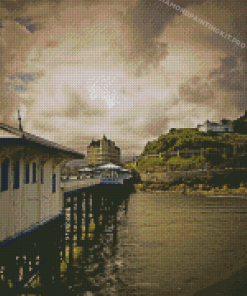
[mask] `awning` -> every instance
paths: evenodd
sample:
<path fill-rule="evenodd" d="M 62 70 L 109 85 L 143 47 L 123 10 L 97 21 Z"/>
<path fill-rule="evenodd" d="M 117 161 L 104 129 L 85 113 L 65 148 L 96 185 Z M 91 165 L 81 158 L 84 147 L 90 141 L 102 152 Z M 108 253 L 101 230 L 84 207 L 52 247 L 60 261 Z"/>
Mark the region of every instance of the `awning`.
<path fill-rule="evenodd" d="M 120 170 L 123 168 L 112 163 L 108 163 L 108 164 L 101 166 L 97 167 L 97 169 L 102 170 Z"/>
<path fill-rule="evenodd" d="M 93 170 L 89 168 L 81 168 L 83 169 L 79 169 L 78 171 L 83 172 L 92 172 Z"/>

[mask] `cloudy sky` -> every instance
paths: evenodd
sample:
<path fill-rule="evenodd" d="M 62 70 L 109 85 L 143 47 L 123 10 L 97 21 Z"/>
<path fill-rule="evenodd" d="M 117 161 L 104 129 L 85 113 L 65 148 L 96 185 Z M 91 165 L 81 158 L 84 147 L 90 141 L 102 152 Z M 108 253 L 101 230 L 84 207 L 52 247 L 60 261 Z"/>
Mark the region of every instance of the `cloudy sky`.
<path fill-rule="evenodd" d="M 0 122 L 18 126 L 17 109 L 21 110 L 23 127 L 27 131 L 73 148 L 85 153 L 87 145 L 94 139 L 102 138 L 103 134 L 114 141 L 122 150 L 122 155 L 135 155 L 141 153 L 147 141 L 155 139 L 173 127 L 194 127 L 208 119 L 214 121 L 224 118 L 234 119 L 242 115 L 247 108 L 246 91 L 246 17 L 245 0 L 179 0 L 175 1 L 143 0 L 12 0 L 0 0 Z"/>

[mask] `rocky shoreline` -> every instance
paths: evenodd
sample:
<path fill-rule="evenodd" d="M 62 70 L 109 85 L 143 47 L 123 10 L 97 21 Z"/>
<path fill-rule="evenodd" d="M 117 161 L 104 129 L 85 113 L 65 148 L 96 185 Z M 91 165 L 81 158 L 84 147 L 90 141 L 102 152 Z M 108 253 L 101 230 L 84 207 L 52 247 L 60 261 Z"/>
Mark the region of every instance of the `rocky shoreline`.
<path fill-rule="evenodd" d="M 157 172 L 145 173 L 140 173 L 141 179 L 142 179 L 141 183 L 134 185 L 136 192 L 147 192 L 151 193 L 162 192 L 189 194 L 218 195 L 247 195 L 246 169 L 242 170 L 232 171 L 210 171 L 171 172 L 168 174 L 162 175 Z"/>
<path fill-rule="evenodd" d="M 136 193 L 137 192 L 143 192 L 156 193 L 160 192 L 190 194 L 194 194 L 215 195 L 247 195 L 247 188 L 245 187 L 240 187 L 235 189 L 231 189 L 226 187 L 221 188 L 217 187 L 216 188 L 212 187 L 205 187 L 204 184 L 199 184 L 199 186 L 193 187 L 191 187 L 185 184 L 181 184 L 173 186 L 170 186 L 164 183 L 148 183 L 147 182 L 140 184 L 136 184 L 134 185 Z"/>

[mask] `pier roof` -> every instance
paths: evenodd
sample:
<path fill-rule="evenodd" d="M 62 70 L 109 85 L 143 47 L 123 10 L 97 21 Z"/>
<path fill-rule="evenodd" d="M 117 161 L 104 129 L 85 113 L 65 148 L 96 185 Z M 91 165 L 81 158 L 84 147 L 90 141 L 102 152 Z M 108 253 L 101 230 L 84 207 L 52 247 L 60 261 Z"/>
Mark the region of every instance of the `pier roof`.
<path fill-rule="evenodd" d="M 3 123 L 0 123 L 0 130 L 4 131 L 10 134 L 10 137 L 6 136 L 6 135 L 2 138 L 0 133 L 0 142 L 1 144 L 12 145 L 31 146 L 33 145 L 37 147 L 47 148 L 51 151 L 63 152 L 64 153 L 75 158 L 81 159 L 85 158 L 85 155 L 75 150 L 71 149 L 67 147 L 37 136 L 32 134 L 25 131 L 20 131 L 19 129 Z"/>

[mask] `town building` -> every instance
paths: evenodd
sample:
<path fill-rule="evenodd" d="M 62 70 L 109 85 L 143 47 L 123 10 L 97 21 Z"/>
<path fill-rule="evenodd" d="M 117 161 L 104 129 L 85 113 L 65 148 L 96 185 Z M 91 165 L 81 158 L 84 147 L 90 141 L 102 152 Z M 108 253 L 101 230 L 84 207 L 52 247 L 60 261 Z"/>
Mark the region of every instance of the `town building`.
<path fill-rule="evenodd" d="M 60 185 L 61 179 L 61 168 L 64 163 L 74 159 L 82 159 L 86 156 L 78 152 L 23 131 L 22 128 L 15 128 L 6 124 L 0 123 L 0 242 L 17 236 L 36 228 L 44 223 L 53 219 L 61 214 L 63 207 L 63 190 Z"/>
<path fill-rule="evenodd" d="M 115 145 L 115 142 L 108 139 L 107 139 L 104 134 L 103 139 L 99 140 L 94 141 L 94 139 L 87 148 L 87 162 L 89 166 L 94 166 L 103 165 L 109 163 L 120 164 L 120 148 Z"/>
<path fill-rule="evenodd" d="M 202 125 L 198 125 L 197 127 L 199 131 L 206 132 L 210 131 L 217 132 L 234 132 L 234 130 L 233 126 L 232 121 L 224 119 L 222 119 L 219 123 L 211 122 L 208 120 Z"/>

